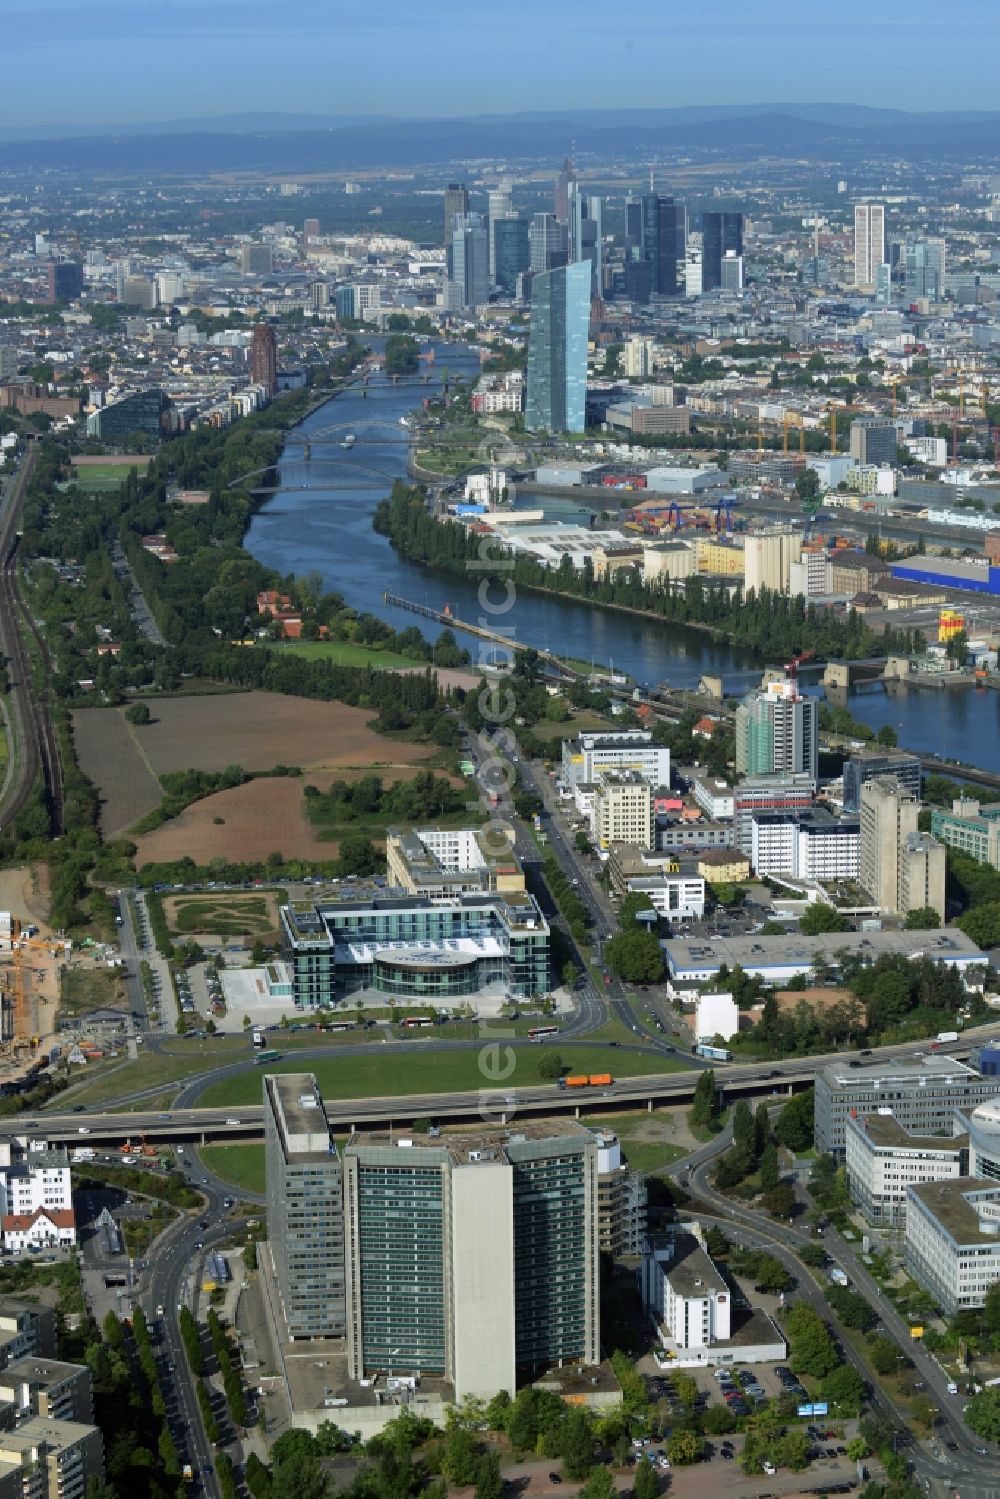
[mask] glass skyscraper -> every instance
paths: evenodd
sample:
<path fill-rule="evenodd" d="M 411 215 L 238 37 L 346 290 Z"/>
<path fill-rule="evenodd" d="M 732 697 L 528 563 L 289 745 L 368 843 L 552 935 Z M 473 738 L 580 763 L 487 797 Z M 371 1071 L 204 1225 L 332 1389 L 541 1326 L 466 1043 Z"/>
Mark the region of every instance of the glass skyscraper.
<path fill-rule="evenodd" d="M 536 275 L 533 280 L 528 358 L 525 424 L 528 431 L 563 432 L 583 432 L 585 425 L 586 378 L 592 271 L 589 259 Z"/>
<path fill-rule="evenodd" d="M 705 211 L 702 216 L 702 287 L 703 291 L 721 288 L 723 283 L 723 259 L 728 252 L 738 257 L 743 255 L 743 215 L 739 212 L 725 212 Z"/>

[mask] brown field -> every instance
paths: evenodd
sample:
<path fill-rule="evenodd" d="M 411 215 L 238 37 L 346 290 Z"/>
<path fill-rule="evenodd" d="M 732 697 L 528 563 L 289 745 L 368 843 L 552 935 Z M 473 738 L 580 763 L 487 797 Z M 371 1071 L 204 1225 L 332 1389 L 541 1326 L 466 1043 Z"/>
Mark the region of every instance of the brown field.
<path fill-rule="evenodd" d="M 166 699 L 150 703 L 155 722 L 141 728 L 126 723 L 123 708 L 86 709 L 74 714 L 74 734 L 81 768 L 98 787 L 102 800 L 101 829 L 105 838 L 120 835 L 160 803 L 162 793 L 157 777 L 166 772 L 190 769 L 217 771 L 235 763 L 249 770 L 265 770 L 281 763 L 301 766 L 306 772 L 354 768 L 361 770 L 418 766 L 436 753 L 434 746 L 403 743 L 378 735 L 367 726 L 373 710 L 261 692 Z M 301 807 L 301 781 L 291 780 L 283 794 L 277 781 L 248 785 L 198 803 L 176 819 L 142 841 L 144 850 L 152 840 L 171 839 L 179 828 L 196 829 L 216 839 L 228 830 L 227 807 L 242 826 L 244 807 L 260 818 L 265 853 L 280 850 L 290 857 L 305 856 L 306 850 L 291 848 L 309 833 Z M 173 858 L 180 855 L 143 852 L 141 860 Z M 227 828 L 213 828 L 211 818 L 217 815 L 227 817 Z M 240 858 L 258 857 L 244 848 L 240 834 Z M 324 857 L 331 857 L 331 845 L 324 844 Z M 195 848 L 180 849 L 198 858 Z"/>

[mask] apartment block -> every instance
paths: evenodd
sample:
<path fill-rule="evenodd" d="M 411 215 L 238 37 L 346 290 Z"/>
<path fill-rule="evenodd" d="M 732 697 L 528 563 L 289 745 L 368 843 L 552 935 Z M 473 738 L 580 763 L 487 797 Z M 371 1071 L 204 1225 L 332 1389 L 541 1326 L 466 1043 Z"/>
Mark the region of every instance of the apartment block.
<path fill-rule="evenodd" d="M 880 1109 L 889 1109 L 901 1128 L 920 1137 L 951 1134 L 955 1109 L 969 1110 L 999 1093 L 997 1078 L 983 1077 L 963 1062 L 934 1054 L 912 1061 L 833 1063 L 817 1070 L 815 1082 L 815 1142 L 817 1151 L 845 1157 L 847 1123 L 851 1114 L 877 1114 Z"/>
<path fill-rule="evenodd" d="M 652 786 L 642 775 L 634 771 L 620 771 L 606 770 L 602 775 L 594 796 L 593 830 L 600 847 L 605 850 L 618 843 L 637 845 L 646 849 L 652 849 L 654 828 Z"/>
<path fill-rule="evenodd" d="M 28 1356 L 12 1361 L 0 1374 L 0 1401 L 13 1406 L 16 1422 L 36 1416 L 91 1425 L 94 1418 L 92 1375 L 88 1366 L 71 1364 L 55 1360 Z"/>
<path fill-rule="evenodd" d="M 288 1334 L 291 1339 L 344 1336 L 346 1324 L 342 1166 L 315 1079 L 311 1074 L 283 1074 L 264 1077 L 264 1126 L 268 1213 L 268 1243 Z"/>
<path fill-rule="evenodd" d="M 846 1126 L 846 1172 L 852 1199 L 872 1226 L 895 1228 L 905 1223 L 907 1188 L 923 1183 L 963 1177 L 968 1174 L 969 1136 L 965 1134 L 950 1138 L 916 1135 L 903 1128 L 891 1112 L 882 1107 L 874 1114 L 849 1114 Z"/>
<path fill-rule="evenodd" d="M 645 1180 L 641 1173 L 630 1170 L 623 1156 L 619 1138 L 609 1131 L 595 1131 L 597 1146 L 597 1196 L 598 1238 L 600 1251 L 615 1258 L 640 1256 L 646 1233 L 648 1196 Z"/>
<path fill-rule="evenodd" d="M 905 1263 L 910 1274 L 933 1295 L 945 1317 L 953 1317 L 957 1312 L 982 1307 L 987 1292 L 1000 1276 L 1000 1186 L 967 1177 L 910 1186 L 907 1199 L 905 1243 Z"/>
<path fill-rule="evenodd" d="M 100 1430 L 90 1424 L 36 1417 L 11 1431 L 0 1431 L 0 1495 L 17 1494 L 20 1499 L 84 1499 L 90 1477 L 103 1477 L 103 1442 Z"/>

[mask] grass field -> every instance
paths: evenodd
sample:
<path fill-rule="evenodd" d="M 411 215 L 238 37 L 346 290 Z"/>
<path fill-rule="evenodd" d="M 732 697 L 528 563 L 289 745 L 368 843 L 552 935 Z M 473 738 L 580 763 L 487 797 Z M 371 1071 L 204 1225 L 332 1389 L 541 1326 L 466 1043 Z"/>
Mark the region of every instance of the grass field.
<path fill-rule="evenodd" d="M 515 1053 L 516 1064 L 511 1074 L 497 1086 L 479 1070 L 477 1052 L 413 1053 L 311 1059 L 310 1065 L 324 1097 L 331 1100 L 369 1097 L 410 1096 L 421 1093 L 470 1091 L 479 1088 L 493 1092 L 539 1084 L 538 1068 L 545 1053 L 544 1047 L 520 1047 Z M 228 1078 L 208 1088 L 200 1100 L 201 1107 L 225 1107 L 259 1102 L 261 1084 L 259 1075 L 247 1074 Z M 681 1070 L 681 1064 L 652 1052 L 619 1055 L 613 1063 L 618 1075 L 627 1076 Z M 576 1072 L 598 1072 L 609 1068 L 609 1054 L 606 1048 L 579 1046 L 566 1051 L 563 1061 Z M 302 1062 L 291 1060 L 268 1067 L 268 1072 L 300 1071 Z M 280 1039 L 276 1049 L 285 1049 Z"/>
<path fill-rule="evenodd" d="M 542 718 L 532 726 L 534 734 L 544 742 L 552 743 L 555 748 L 561 740 L 573 737 L 582 732 L 591 730 L 608 729 L 612 726 L 612 721 L 593 711 L 584 711 L 574 714 L 570 720 L 559 722 Z"/>
<path fill-rule="evenodd" d="M 311 660 L 329 660 L 338 665 L 353 666 L 371 666 L 385 670 L 418 669 L 426 664 L 388 650 L 378 650 L 348 641 L 326 641 L 297 641 L 271 646 L 275 651 L 299 655 Z"/>
<path fill-rule="evenodd" d="M 75 482 L 84 490 L 105 491 L 117 488 L 126 479 L 131 468 L 135 467 L 141 477 L 148 468 L 150 461 L 149 457 L 137 457 L 130 463 L 98 463 L 74 466 L 73 473 Z"/>
<path fill-rule="evenodd" d="M 241 1144 L 233 1143 L 200 1148 L 198 1153 L 206 1168 L 223 1180 L 231 1183 L 236 1188 L 262 1194 L 266 1191 L 264 1145 L 255 1143 Z"/>
<path fill-rule="evenodd" d="M 64 968 L 61 978 L 60 1009 L 64 1014 L 77 1015 L 101 1008 L 126 1009 L 126 1002 L 124 978 L 119 970 L 100 968 L 80 968 Z"/>
<path fill-rule="evenodd" d="M 629 1114 L 598 1116 L 590 1116 L 586 1123 L 593 1125 L 601 1125 L 614 1131 L 619 1137 L 630 1167 L 643 1173 L 654 1172 L 667 1166 L 690 1152 L 687 1146 L 672 1143 L 666 1137 L 670 1129 L 670 1117 L 641 1111 Z"/>
<path fill-rule="evenodd" d="M 173 898 L 165 902 L 165 912 L 172 935 L 183 936 L 199 934 L 230 936 L 269 936 L 278 930 L 276 899 L 285 895 L 280 891 L 277 897 L 270 894 L 247 896 L 224 895 Z"/>

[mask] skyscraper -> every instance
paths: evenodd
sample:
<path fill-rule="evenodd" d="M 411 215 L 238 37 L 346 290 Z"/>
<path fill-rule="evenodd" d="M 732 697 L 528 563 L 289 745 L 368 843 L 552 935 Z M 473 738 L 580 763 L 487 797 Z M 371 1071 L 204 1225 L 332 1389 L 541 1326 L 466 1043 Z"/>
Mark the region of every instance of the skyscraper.
<path fill-rule="evenodd" d="M 586 375 L 589 325 L 591 269 L 588 262 L 582 262 L 535 275 L 533 279 L 527 372 L 525 425 L 529 431 L 583 432 L 585 424 Z"/>
<path fill-rule="evenodd" d="M 571 184 L 575 184 L 577 177 L 575 165 L 570 157 L 566 157 L 555 182 L 554 199 L 554 207 L 555 217 L 562 223 L 568 223 L 569 215 L 569 192 Z"/>
<path fill-rule="evenodd" d="M 553 269 L 566 262 L 567 227 L 552 215 L 545 213 L 535 213 L 529 228 L 530 268 L 533 272 L 542 272 Z"/>
<path fill-rule="evenodd" d="M 471 309 L 487 304 L 489 297 L 489 272 L 488 239 L 486 224 L 481 215 L 470 213 L 453 219 L 451 262 L 451 277 L 449 307 Z"/>
<path fill-rule="evenodd" d="M 258 323 L 254 328 L 251 341 L 251 378 L 254 383 L 264 386 L 269 399 L 273 398 L 277 389 L 277 367 L 276 340 L 273 328 L 266 324 Z"/>
<path fill-rule="evenodd" d="M 291 1338 L 344 1337 L 346 1324 L 343 1192 L 342 1168 L 314 1075 L 289 1074 L 264 1077 L 264 1126 L 269 1246 L 288 1333 Z"/>
<path fill-rule="evenodd" d="M 743 214 L 739 212 L 712 212 L 702 213 L 702 290 L 706 292 L 722 286 L 723 257 L 730 253 L 738 257 L 743 256 Z"/>
<path fill-rule="evenodd" d="M 452 240 L 453 222 L 456 215 L 464 217 L 469 212 L 469 196 L 467 188 L 463 184 L 451 183 L 446 188 L 443 195 L 444 223 L 444 242 L 446 254 L 446 265 L 448 277 L 452 276 Z"/>
<path fill-rule="evenodd" d="M 650 192 L 643 195 L 641 202 L 642 226 L 642 255 L 651 265 L 652 292 L 658 296 L 675 296 L 678 290 L 677 263 L 683 252 L 684 234 L 684 210 L 673 198 Z"/>
<path fill-rule="evenodd" d="M 640 247 L 642 240 L 642 206 L 641 197 L 630 195 L 625 199 L 625 235 L 626 239 L 632 247 Z"/>
<path fill-rule="evenodd" d="M 60 300 L 77 300 L 83 293 L 83 273 L 81 264 L 73 261 L 50 261 L 47 268 L 48 288 L 48 300 L 53 303 Z"/>
<path fill-rule="evenodd" d="M 855 285 L 863 290 L 876 287 L 878 268 L 886 262 L 885 209 L 883 204 L 869 203 L 855 205 Z"/>
<path fill-rule="evenodd" d="M 488 199 L 489 270 L 491 282 L 496 282 L 496 250 L 494 230 L 497 223 L 513 217 L 514 213 L 511 184 L 509 179 L 501 179 L 497 187 L 489 191 Z"/>
<path fill-rule="evenodd" d="M 602 289 L 602 255 L 603 201 L 600 197 L 584 193 L 576 182 L 570 185 L 568 196 L 569 216 L 569 258 L 571 262 L 589 261 L 592 271 L 591 287 L 592 295 L 599 295 Z"/>
<path fill-rule="evenodd" d="M 522 215 L 498 219 L 490 224 L 492 279 L 501 290 L 511 296 L 516 295 L 518 275 L 530 268 L 531 259 L 528 222 Z"/>
<path fill-rule="evenodd" d="M 735 718 L 735 768 L 738 775 L 805 774 L 815 779 L 818 774 L 818 700 L 800 695 L 795 679 L 788 677 L 782 681 L 769 683 L 764 690 L 751 693 L 737 707 Z"/>

